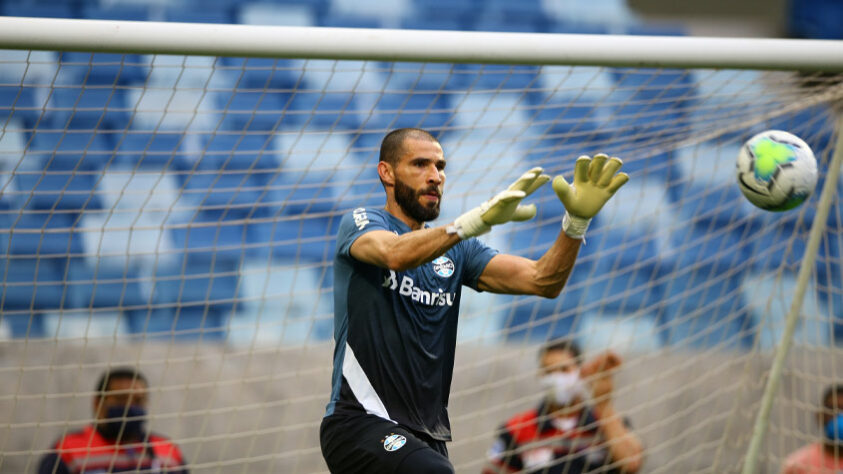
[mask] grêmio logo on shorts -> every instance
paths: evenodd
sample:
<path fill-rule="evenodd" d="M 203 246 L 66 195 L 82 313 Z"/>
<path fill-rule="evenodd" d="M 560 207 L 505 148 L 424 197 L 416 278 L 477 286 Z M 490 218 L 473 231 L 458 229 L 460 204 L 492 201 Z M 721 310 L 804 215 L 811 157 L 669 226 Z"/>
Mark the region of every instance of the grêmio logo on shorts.
<path fill-rule="evenodd" d="M 399 286 L 396 272 L 390 269 L 388 274 L 384 279 L 382 287 L 387 288 L 393 291 L 397 290 L 400 295 L 409 297 L 414 301 L 418 303 L 430 306 L 453 306 L 456 297 L 456 293 L 445 293 L 440 287 L 439 292 L 423 290 L 416 286 L 414 281 L 410 276 L 403 275 Z"/>

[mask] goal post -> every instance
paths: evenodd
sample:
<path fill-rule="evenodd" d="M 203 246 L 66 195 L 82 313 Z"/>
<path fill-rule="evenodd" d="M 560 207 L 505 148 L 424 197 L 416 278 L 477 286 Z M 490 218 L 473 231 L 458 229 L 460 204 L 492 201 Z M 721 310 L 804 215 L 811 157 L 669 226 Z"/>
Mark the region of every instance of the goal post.
<path fill-rule="evenodd" d="M 843 42 L 829 41 L 594 35 L 421 31 L 0 18 L 0 375 L 0 471 L 32 471 L 57 438 L 90 423 L 95 380 L 106 369 L 127 366 L 141 369 L 150 381 L 150 428 L 171 437 L 182 449 L 194 472 L 324 472 L 316 433 L 330 391 L 334 238 L 340 217 L 359 206 L 383 206 L 384 196 L 375 168 L 380 139 L 391 129 L 410 126 L 428 129 L 440 140 L 449 163 L 440 225 L 475 206 L 533 165 L 570 177 L 577 155 L 604 152 L 621 157 L 632 179 L 595 219 L 567 286 L 556 300 L 463 292 L 454 380 L 449 406 L 455 438 L 449 450 L 458 472 L 478 472 L 501 424 L 509 416 L 539 403 L 535 350 L 548 341 L 570 336 L 582 344 L 587 356 L 612 348 L 625 360 L 617 376 L 616 403 L 645 444 L 646 472 L 776 471 L 788 453 L 820 438 L 812 421 L 822 390 L 842 377 L 836 345 L 843 339 L 843 217 L 837 180 L 843 86 Z M 814 195 L 798 209 L 776 215 L 754 208 L 740 195 L 734 175 L 736 153 L 747 138 L 769 127 L 787 130 L 810 143 L 819 161 L 820 182 Z M 539 210 L 535 220 L 497 227 L 481 240 L 502 251 L 537 259 L 559 233 L 563 208 L 549 188 L 530 197 Z"/>

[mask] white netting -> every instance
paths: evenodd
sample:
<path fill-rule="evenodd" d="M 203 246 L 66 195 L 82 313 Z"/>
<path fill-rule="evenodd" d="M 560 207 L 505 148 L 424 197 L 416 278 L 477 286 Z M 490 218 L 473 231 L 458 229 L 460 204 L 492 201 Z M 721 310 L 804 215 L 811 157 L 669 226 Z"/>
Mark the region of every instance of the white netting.
<path fill-rule="evenodd" d="M 247 59 L 2 51 L 0 55 L 1 314 L 0 467 L 4 472 L 32 471 L 57 437 L 90 422 L 94 382 L 105 368 L 127 365 L 141 368 L 151 383 L 151 427 L 175 439 L 196 472 L 323 472 L 316 431 L 328 396 L 332 342 L 332 253 L 338 218 L 356 206 L 383 204 L 383 191 L 374 171 L 380 139 L 391 128 L 424 127 L 439 137 L 449 161 L 441 224 L 486 199 L 527 168 L 540 164 L 551 174 L 570 173 L 577 155 L 603 151 L 622 157 L 631 180 L 594 221 L 567 288 L 556 300 L 464 293 L 458 351 L 450 409 L 456 437 L 450 451 L 458 472 L 478 472 L 499 423 L 539 399 L 534 369 L 536 345 L 554 338 L 573 335 L 590 353 L 612 347 L 626 358 L 615 399 L 646 446 L 646 472 L 724 472 L 736 469 L 745 450 L 763 376 L 781 331 L 818 197 L 787 214 L 768 214 L 751 207 L 740 195 L 733 175 L 738 146 L 755 132 L 773 127 L 796 133 L 814 148 L 824 177 L 834 141 L 833 90 L 839 77 L 736 70 L 677 70 Z M 841 214 L 836 195 L 783 387 L 761 459 L 766 472 L 776 471 L 787 453 L 816 438 L 818 430 L 808 422 L 823 388 L 839 377 L 833 346 L 841 333 Z M 563 208 L 548 187 L 534 196 L 540 212 L 534 221 L 498 227 L 482 239 L 503 251 L 536 258 L 555 240 Z"/>

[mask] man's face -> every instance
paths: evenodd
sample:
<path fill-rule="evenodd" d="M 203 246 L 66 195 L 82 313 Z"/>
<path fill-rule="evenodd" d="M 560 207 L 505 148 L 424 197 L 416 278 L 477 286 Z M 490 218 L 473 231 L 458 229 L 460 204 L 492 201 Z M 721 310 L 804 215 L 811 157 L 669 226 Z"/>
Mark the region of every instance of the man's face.
<path fill-rule="evenodd" d="M 407 215 L 418 222 L 426 222 L 436 219 L 439 214 L 442 195 L 445 179 L 445 161 L 442 149 L 439 143 L 435 141 L 409 138 L 404 141 L 403 152 L 395 169 L 395 179 L 394 194 L 396 202 Z"/>
<path fill-rule="evenodd" d="M 540 360 L 540 371 L 542 376 L 554 373 L 569 373 L 579 370 L 579 365 L 573 355 L 567 350 L 551 350 L 544 353 Z"/>
<path fill-rule="evenodd" d="M 103 420 L 108 418 L 106 414 L 109 408 L 114 407 L 119 407 L 125 410 L 128 406 L 138 406 L 147 409 L 148 397 L 146 384 L 140 380 L 129 378 L 113 378 L 110 382 L 107 390 L 102 397 L 95 397 L 95 412 L 97 420 Z"/>

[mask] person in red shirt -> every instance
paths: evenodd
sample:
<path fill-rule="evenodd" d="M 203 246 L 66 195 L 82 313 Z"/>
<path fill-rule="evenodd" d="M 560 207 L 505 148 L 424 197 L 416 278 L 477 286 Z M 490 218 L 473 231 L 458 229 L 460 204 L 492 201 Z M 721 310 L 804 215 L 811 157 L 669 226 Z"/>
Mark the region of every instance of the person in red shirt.
<path fill-rule="evenodd" d="M 148 382 L 141 373 L 131 368 L 111 369 L 103 374 L 97 384 L 93 401 L 94 423 L 79 430 L 65 434 L 53 446 L 52 451 L 45 455 L 39 464 L 38 474 L 58 474 L 103 473 L 133 471 L 152 473 L 164 472 L 184 474 L 188 473 L 183 455 L 177 446 L 166 437 L 145 431 L 148 401 Z"/>
<path fill-rule="evenodd" d="M 782 470 L 782 474 L 831 474 L 843 472 L 843 385 L 834 385 L 827 388 L 822 399 L 822 407 L 818 414 L 818 420 L 823 431 L 823 440 L 803 447 L 788 456 Z"/>
<path fill-rule="evenodd" d="M 584 364 L 580 363 L 580 350 L 572 340 L 562 340 L 542 347 L 539 354 L 541 381 L 547 392 L 538 407 L 516 415 L 506 422 L 489 453 L 489 459 L 483 470 L 483 474 L 493 474 L 519 472 L 541 472 L 547 474 L 576 474 L 592 472 L 606 472 L 637 473 L 642 465 L 642 444 L 630 430 L 629 425 L 615 409 L 612 399 L 613 387 L 612 374 L 621 362 L 618 355 L 610 351 L 602 354 Z M 592 403 L 587 404 L 589 384 Z"/>

